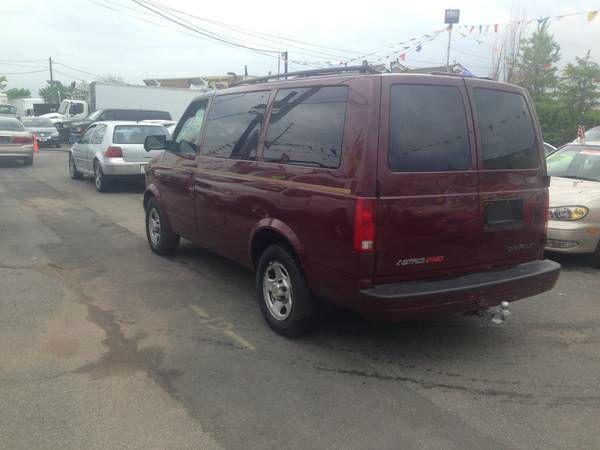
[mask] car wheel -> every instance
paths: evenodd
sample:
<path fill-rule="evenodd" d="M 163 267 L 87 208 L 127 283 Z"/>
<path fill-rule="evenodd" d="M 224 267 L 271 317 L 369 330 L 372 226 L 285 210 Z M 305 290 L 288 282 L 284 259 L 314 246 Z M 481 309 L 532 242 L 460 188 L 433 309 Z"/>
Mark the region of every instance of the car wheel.
<path fill-rule="evenodd" d="M 82 178 L 82 174 L 77 170 L 76 166 L 75 161 L 71 153 L 69 153 L 69 163 L 68 161 L 69 167 L 69 172 L 71 179 L 73 179 L 78 180 Z"/>
<path fill-rule="evenodd" d="M 309 288 L 300 265 L 295 255 L 287 248 L 281 245 L 274 245 L 269 247 L 264 251 L 259 260 L 256 278 L 256 291 L 259 304 L 263 317 L 274 331 L 286 337 L 296 337 L 306 333 L 317 323 L 318 315 L 317 303 Z"/>
<path fill-rule="evenodd" d="M 23 159 L 23 162 L 25 166 L 32 166 L 33 164 L 33 156 L 28 156 Z"/>
<path fill-rule="evenodd" d="M 98 161 L 94 161 L 94 181 L 96 189 L 100 192 L 108 192 L 110 185 L 109 179 L 104 174 L 101 165 Z"/>
<path fill-rule="evenodd" d="M 162 255 L 169 255 L 175 253 L 179 245 L 180 236 L 174 233 L 171 228 L 160 208 L 157 199 L 153 198 L 148 201 L 146 208 L 146 233 L 148 242 L 152 251 L 157 254 Z"/>
<path fill-rule="evenodd" d="M 590 262 L 593 267 L 598 268 L 600 269 L 600 242 L 599 242 L 594 253 L 592 253 L 590 258 Z"/>

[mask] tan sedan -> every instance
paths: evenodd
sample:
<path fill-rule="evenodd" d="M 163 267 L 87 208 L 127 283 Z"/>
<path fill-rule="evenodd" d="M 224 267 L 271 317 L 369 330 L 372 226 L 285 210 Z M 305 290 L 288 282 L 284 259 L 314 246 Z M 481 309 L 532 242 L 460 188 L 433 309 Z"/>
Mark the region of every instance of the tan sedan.
<path fill-rule="evenodd" d="M 568 144 L 547 158 L 548 173 L 551 177 L 549 221 L 546 250 L 555 252 L 570 253 L 587 253 L 592 255 L 594 265 L 600 266 L 600 145 L 590 145 Z"/>
<path fill-rule="evenodd" d="M 0 117 L 0 159 L 21 159 L 27 167 L 33 165 L 33 137 L 24 127 L 21 122 L 13 118 L 4 118 Z"/>

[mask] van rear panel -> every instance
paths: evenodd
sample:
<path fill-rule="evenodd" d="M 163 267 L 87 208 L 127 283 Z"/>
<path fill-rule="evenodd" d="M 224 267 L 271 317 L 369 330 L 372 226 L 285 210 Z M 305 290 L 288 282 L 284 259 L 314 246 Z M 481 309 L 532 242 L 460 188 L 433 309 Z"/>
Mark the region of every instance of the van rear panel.
<path fill-rule="evenodd" d="M 539 128 L 528 97 L 518 88 L 495 82 L 455 77 L 403 76 L 383 77 L 382 90 L 382 111 L 378 164 L 378 194 L 375 284 L 450 277 L 508 267 L 540 258 L 545 236 L 545 168 Z"/>

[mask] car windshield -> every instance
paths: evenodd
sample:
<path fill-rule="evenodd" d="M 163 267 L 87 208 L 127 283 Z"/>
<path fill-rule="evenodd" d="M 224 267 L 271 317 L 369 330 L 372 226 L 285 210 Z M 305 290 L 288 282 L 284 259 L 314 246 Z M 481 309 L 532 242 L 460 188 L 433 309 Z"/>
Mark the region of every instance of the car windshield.
<path fill-rule="evenodd" d="M 156 135 L 161 135 L 170 136 L 166 128 L 162 126 L 136 125 L 120 125 L 115 127 L 113 135 L 113 142 L 116 144 L 143 144 L 147 136 Z"/>
<path fill-rule="evenodd" d="M 67 101 L 63 101 L 60 105 L 57 112 L 63 115 L 66 114 L 69 104 Z"/>
<path fill-rule="evenodd" d="M 46 118 L 38 117 L 35 118 L 24 118 L 23 117 L 22 122 L 25 127 L 52 127 L 54 126 L 50 119 Z"/>
<path fill-rule="evenodd" d="M 4 119 L 0 118 L 0 131 L 24 131 L 24 128 L 22 124 L 16 119 Z"/>
<path fill-rule="evenodd" d="M 600 141 L 600 127 L 594 127 L 586 132 L 585 135 L 586 141 Z"/>
<path fill-rule="evenodd" d="M 13 105 L 9 105 L 3 104 L 4 105 L 0 105 L 0 113 L 11 114 L 12 114 L 16 113 L 16 109 Z"/>
<path fill-rule="evenodd" d="M 547 161 L 548 173 L 550 176 L 584 180 L 600 182 L 600 146 L 568 145 L 548 157 Z"/>

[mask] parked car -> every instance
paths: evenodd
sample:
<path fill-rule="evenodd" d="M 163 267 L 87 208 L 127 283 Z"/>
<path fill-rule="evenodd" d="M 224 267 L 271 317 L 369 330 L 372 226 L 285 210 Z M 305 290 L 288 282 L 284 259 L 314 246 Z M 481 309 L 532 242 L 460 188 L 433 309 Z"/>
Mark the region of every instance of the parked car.
<path fill-rule="evenodd" d="M 21 119 L 21 121 L 27 131 L 36 137 L 40 146 L 45 145 L 60 147 L 61 143 L 58 131 L 50 119 L 43 117 L 25 117 Z"/>
<path fill-rule="evenodd" d="M 600 145 L 590 145 L 568 144 L 560 149 L 547 159 L 548 172 L 552 177 L 550 189 L 550 217 L 546 247 L 548 251 L 567 253 L 585 253 L 590 254 L 594 265 L 600 268 Z"/>
<path fill-rule="evenodd" d="M 56 125 L 59 131 L 61 138 L 64 142 L 73 143 L 91 124 L 102 121 L 133 121 L 156 120 L 171 120 L 170 113 L 163 111 L 159 111 L 135 109 L 99 109 L 88 116 L 86 119 L 77 121 L 57 123 Z"/>
<path fill-rule="evenodd" d="M 162 125 L 142 123 L 127 121 L 111 121 L 109 122 L 97 122 L 91 125 L 71 148 L 69 154 L 69 172 L 72 179 L 80 179 L 85 175 L 93 176 L 97 190 L 101 192 L 106 192 L 115 178 L 134 178 L 143 179 L 145 172 L 145 168 L 151 158 L 161 153 L 160 151 L 146 153 L 144 149 L 144 141 L 146 136 L 153 135 L 167 136 L 168 132 Z"/>
<path fill-rule="evenodd" d="M 16 118 L 16 107 L 12 105 L 8 104 L 0 104 L 0 117 L 5 117 Z"/>
<path fill-rule="evenodd" d="M 33 136 L 26 130 L 21 122 L 15 118 L 10 118 L 0 117 L 0 159 L 19 159 L 23 161 L 24 165 L 29 166 L 33 165 Z"/>
<path fill-rule="evenodd" d="M 251 80 L 240 86 L 200 96 L 190 105 L 177 126 L 172 140 L 151 136 L 144 142 L 147 150 L 168 150 L 149 163 L 144 200 L 148 245 L 157 255 L 175 252 L 181 236 L 256 271 L 256 294 L 264 319 L 277 333 L 293 337 L 311 328 L 323 300 L 354 309 L 368 317 L 388 321 L 453 312 L 476 312 L 544 292 L 554 287 L 561 265 L 543 258 L 548 206 L 547 178 L 540 130 L 531 101 L 523 88 L 486 80 L 443 75 L 347 74 L 305 77 L 285 81 Z"/>
<path fill-rule="evenodd" d="M 557 148 L 550 144 L 545 142 L 543 142 L 544 153 L 546 157 L 553 153 L 557 150 Z"/>

